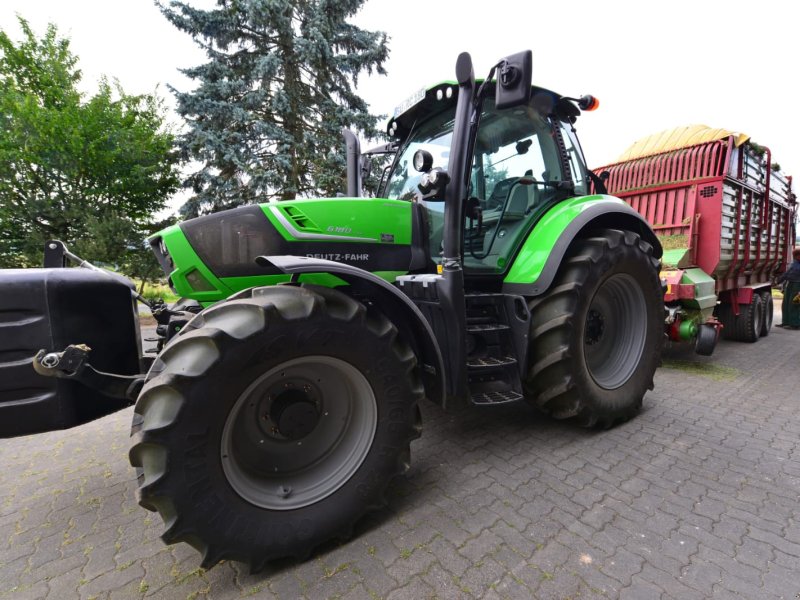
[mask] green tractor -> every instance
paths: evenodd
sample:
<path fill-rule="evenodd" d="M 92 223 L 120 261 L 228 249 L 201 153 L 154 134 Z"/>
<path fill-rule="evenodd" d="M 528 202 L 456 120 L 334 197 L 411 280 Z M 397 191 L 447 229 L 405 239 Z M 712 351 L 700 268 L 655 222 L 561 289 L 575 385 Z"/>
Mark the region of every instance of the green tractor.
<path fill-rule="evenodd" d="M 138 473 L 138 503 L 163 517 L 166 543 L 187 542 L 201 552 L 204 568 L 224 559 L 242 560 L 255 570 L 277 557 L 304 557 L 325 541 L 348 537 L 355 522 L 367 511 L 381 506 L 389 479 L 408 468 L 410 442 L 421 434 L 419 403 L 424 397 L 447 410 L 525 401 L 556 418 L 573 418 L 585 426 L 609 426 L 635 415 L 652 384 L 662 345 L 664 312 L 658 269 L 662 249 L 648 224 L 624 202 L 604 194 L 603 182 L 587 170 L 573 126 L 578 115 L 597 104 L 593 97 L 568 98 L 531 85 L 531 52 L 501 59 L 485 79 L 476 81 L 469 53 L 459 55 L 455 79 L 419 92 L 394 113 L 387 128 L 391 143 L 362 155 L 355 137 L 347 131 L 348 197 L 296 200 L 243 207 L 186 221 L 160 232 L 149 240 L 173 287 L 184 299 L 173 307 L 157 306 L 159 352 L 146 374 L 113 375 L 89 368 L 87 347 L 40 355 L 35 361 L 41 373 L 82 378 L 89 385 L 136 399 L 129 459 Z M 390 154 L 377 198 L 361 198 L 361 179 L 370 153 Z"/>

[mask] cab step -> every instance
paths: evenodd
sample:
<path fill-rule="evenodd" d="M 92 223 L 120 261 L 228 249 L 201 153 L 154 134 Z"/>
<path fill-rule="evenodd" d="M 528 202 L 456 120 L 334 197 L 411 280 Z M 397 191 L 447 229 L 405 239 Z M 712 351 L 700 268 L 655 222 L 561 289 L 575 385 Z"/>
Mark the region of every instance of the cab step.
<path fill-rule="evenodd" d="M 517 364 L 516 358 L 509 356 L 489 356 L 485 357 L 481 357 L 469 358 L 467 362 L 468 371 L 482 371 L 488 369 L 493 369 L 502 368 Z"/>
<path fill-rule="evenodd" d="M 505 404 L 519 401 L 523 399 L 523 394 L 514 390 L 502 391 L 480 392 L 472 394 L 471 398 L 472 404 L 481 406 Z"/>
<path fill-rule="evenodd" d="M 472 333 L 483 333 L 493 331 L 504 331 L 510 329 L 509 325 L 502 323 L 498 323 L 485 323 L 467 324 L 467 332 Z"/>

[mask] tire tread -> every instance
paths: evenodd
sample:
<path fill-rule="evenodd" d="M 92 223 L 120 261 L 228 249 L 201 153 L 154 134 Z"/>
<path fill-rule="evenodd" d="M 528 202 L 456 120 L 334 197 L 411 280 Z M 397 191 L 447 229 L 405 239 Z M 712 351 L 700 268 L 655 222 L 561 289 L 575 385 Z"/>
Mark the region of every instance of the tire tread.
<path fill-rule="evenodd" d="M 368 311 L 363 304 L 340 292 L 325 287 L 306 285 L 301 287 L 281 286 L 237 294 L 237 298 L 208 309 L 207 313 L 199 313 L 167 346 L 154 363 L 134 409 L 129 456 L 130 464 L 145 474 L 137 489 L 137 502 L 146 509 L 159 512 L 167 527 L 161 537 L 167 543 L 187 542 L 201 552 L 203 568 L 210 568 L 221 560 L 230 559 L 245 562 L 252 572 L 261 571 L 272 559 L 285 558 L 302 559 L 324 540 L 296 546 L 280 553 L 254 556 L 237 547 L 204 540 L 200 531 L 182 516 L 176 514 L 165 483 L 169 474 L 169 460 L 164 461 L 163 469 L 155 474 L 151 472 L 159 454 L 168 455 L 170 450 L 164 434 L 180 419 L 187 399 L 179 391 L 180 380 L 203 378 L 216 361 L 204 360 L 202 368 L 195 368 L 188 359 L 197 344 L 212 345 L 221 357 L 229 347 L 242 339 L 241 334 L 256 335 L 245 322 L 251 319 L 256 309 L 264 316 L 261 332 L 275 319 L 288 323 L 302 320 L 322 310 L 329 317 L 348 324 L 360 323 L 379 339 L 386 341 L 411 382 L 412 396 L 409 400 L 405 447 L 398 455 L 394 472 L 386 477 L 377 494 L 380 500 L 364 506 L 351 522 L 344 524 L 342 531 L 349 534 L 355 522 L 368 511 L 386 505 L 385 492 L 391 477 L 401 474 L 407 469 L 410 442 L 419 437 L 421 428 L 418 402 L 425 395 L 414 352 L 399 339 L 397 327 L 377 311 Z M 154 410 L 167 417 L 156 428 L 146 428 L 147 413 Z M 163 406 L 164 399 L 178 394 L 181 405 L 176 411 Z M 177 370 L 174 366 L 176 359 L 182 368 Z M 168 394 L 158 392 L 169 389 Z"/>

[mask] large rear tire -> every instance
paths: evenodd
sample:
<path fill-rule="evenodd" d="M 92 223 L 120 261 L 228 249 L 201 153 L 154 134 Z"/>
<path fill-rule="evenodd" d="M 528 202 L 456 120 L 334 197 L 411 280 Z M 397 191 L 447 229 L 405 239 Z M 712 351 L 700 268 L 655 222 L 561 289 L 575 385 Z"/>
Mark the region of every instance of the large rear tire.
<path fill-rule="evenodd" d="M 663 294 L 658 275 L 659 262 L 653 256 L 652 247 L 635 233 L 615 230 L 602 230 L 592 237 L 577 240 L 566 257 L 551 288 L 546 294 L 531 301 L 530 366 L 525 383 L 526 399 L 543 411 L 557 418 L 576 417 L 582 425 L 607 427 L 631 417 L 640 409 L 644 393 L 653 387 L 653 375 L 659 363 L 664 334 Z"/>
<path fill-rule="evenodd" d="M 773 297 L 770 289 L 768 289 L 763 291 L 759 292 L 761 296 L 763 312 L 762 324 L 759 336 L 764 337 L 768 336 L 773 324 L 774 312 Z"/>
<path fill-rule="evenodd" d="M 139 476 L 138 502 L 145 508 L 159 512 L 167 528 L 161 538 L 167 543 L 187 542 L 203 554 L 202 567 L 209 568 L 223 559 L 240 560 L 257 572 L 270 560 L 284 557 L 303 558 L 324 541 L 348 538 L 354 523 L 368 510 L 382 506 L 388 481 L 408 467 L 410 441 L 420 434 L 418 403 L 423 394 L 413 352 L 399 340 L 397 328 L 384 317 L 338 291 L 316 287 L 283 286 L 257 289 L 206 310 L 192 320 L 155 361 L 135 408 L 130 459 Z"/>
<path fill-rule="evenodd" d="M 732 306 L 727 303 L 721 303 L 717 309 L 719 321 L 724 325 L 722 332 L 724 339 L 753 343 L 761 337 L 765 314 L 761 295 L 754 290 L 750 304 L 739 304 L 739 316 L 735 315 Z"/>

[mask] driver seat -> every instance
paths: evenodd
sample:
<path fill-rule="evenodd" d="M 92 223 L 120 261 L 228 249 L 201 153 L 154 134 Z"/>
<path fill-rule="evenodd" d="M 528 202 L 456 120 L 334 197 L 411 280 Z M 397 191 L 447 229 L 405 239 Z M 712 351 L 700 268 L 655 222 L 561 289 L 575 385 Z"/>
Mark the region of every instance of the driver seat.
<path fill-rule="evenodd" d="M 515 182 L 511 189 L 506 210 L 502 218 L 503 221 L 517 221 L 523 219 L 526 215 L 531 202 L 530 191 L 533 186 Z"/>

